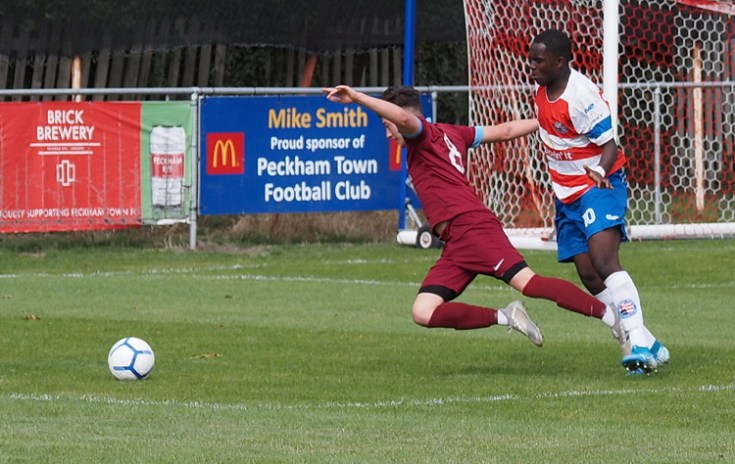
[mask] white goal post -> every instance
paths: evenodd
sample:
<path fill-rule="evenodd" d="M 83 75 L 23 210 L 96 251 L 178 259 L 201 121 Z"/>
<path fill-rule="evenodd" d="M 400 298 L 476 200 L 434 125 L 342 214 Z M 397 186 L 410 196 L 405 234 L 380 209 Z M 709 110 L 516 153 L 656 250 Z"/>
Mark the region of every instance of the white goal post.
<path fill-rule="evenodd" d="M 573 38 L 574 66 L 602 87 L 617 117 L 616 135 L 629 160 L 626 170 L 630 188 L 628 224 L 633 239 L 734 236 L 735 230 L 735 7 L 732 2 L 683 0 L 676 1 L 654 0 L 544 0 L 531 2 L 519 0 L 464 0 L 468 49 L 470 124 L 489 125 L 521 117 L 533 117 L 533 87 L 527 60 L 528 46 L 535 35 L 548 28 L 562 29 Z M 469 178 L 487 204 L 495 211 L 512 236 L 524 236 L 529 244 L 553 236 L 553 196 L 536 135 L 525 141 L 486 145 L 472 151 Z M 612 39 L 605 31 L 618 31 Z"/>

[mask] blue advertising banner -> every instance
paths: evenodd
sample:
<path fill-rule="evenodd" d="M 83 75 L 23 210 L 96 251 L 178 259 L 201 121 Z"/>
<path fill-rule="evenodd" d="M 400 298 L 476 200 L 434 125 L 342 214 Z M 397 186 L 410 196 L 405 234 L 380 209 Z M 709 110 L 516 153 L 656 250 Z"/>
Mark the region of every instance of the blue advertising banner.
<path fill-rule="evenodd" d="M 390 150 L 382 122 L 375 113 L 356 105 L 344 105 L 330 102 L 322 96 L 301 96 L 210 97 L 201 101 L 200 215 L 228 214 L 384 210 L 403 208 L 403 200 L 400 196 L 402 162 L 399 150 Z"/>

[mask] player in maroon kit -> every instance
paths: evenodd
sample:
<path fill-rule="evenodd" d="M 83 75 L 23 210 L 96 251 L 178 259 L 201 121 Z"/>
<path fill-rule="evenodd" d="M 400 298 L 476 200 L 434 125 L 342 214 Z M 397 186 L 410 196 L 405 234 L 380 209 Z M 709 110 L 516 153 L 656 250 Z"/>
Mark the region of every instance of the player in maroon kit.
<path fill-rule="evenodd" d="M 487 208 L 474 191 L 466 176 L 468 149 L 483 143 L 505 141 L 524 136 L 539 129 L 535 119 L 514 121 L 492 126 L 472 127 L 428 122 L 422 115 L 419 92 L 411 87 L 389 87 L 380 99 L 358 92 L 348 86 L 342 85 L 324 89 L 329 100 L 346 104 L 356 103 L 377 113 L 382 119 L 388 136 L 407 148 L 408 172 L 432 231 L 445 242 L 440 258 L 428 272 L 413 303 L 412 314 L 415 323 L 429 328 L 442 327 L 460 330 L 484 328 L 497 324 L 506 325 L 526 335 L 532 343 L 542 346 L 542 335 L 518 300 L 502 310 L 453 301 L 480 274 L 501 279 L 527 297 L 547 299 L 568 310 L 600 319 L 617 334 L 622 334 L 618 313 L 567 280 L 537 275 L 526 263 L 523 257 L 510 242 L 495 214 Z"/>

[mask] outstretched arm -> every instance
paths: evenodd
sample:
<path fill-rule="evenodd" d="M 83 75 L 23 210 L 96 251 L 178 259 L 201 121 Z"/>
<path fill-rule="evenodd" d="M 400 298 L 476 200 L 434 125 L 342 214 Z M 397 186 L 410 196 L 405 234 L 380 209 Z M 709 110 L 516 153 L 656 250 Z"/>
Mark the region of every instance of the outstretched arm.
<path fill-rule="evenodd" d="M 491 126 L 485 126 L 483 129 L 483 138 L 482 143 L 508 141 L 520 137 L 528 135 L 538 130 L 538 123 L 536 119 L 523 119 L 521 120 L 515 120 Z"/>
<path fill-rule="evenodd" d="M 588 166 L 583 166 L 587 174 L 595 183 L 598 188 L 605 189 L 613 189 L 612 185 L 606 176 L 606 175 L 612 167 L 617 157 L 617 145 L 614 140 L 610 140 L 602 146 L 602 153 L 600 162 L 598 168 L 602 168 L 602 172 L 599 171 Z"/>
<path fill-rule="evenodd" d="M 345 104 L 356 103 L 377 113 L 380 117 L 394 123 L 401 134 L 414 134 L 418 132 L 421 126 L 420 120 L 412 113 L 394 104 L 378 98 L 356 91 L 350 87 L 345 85 L 339 85 L 332 88 L 324 88 L 323 91 L 327 94 L 327 98 L 331 101 Z"/>

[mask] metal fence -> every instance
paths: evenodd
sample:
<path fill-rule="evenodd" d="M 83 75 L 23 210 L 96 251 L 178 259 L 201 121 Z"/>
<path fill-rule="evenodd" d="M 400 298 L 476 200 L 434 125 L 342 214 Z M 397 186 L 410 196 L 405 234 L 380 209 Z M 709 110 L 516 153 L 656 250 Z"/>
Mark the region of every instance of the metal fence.
<path fill-rule="evenodd" d="M 735 80 L 722 82 L 622 84 L 620 88 L 622 109 L 619 113 L 618 134 L 621 145 L 628 152 L 631 186 L 630 221 L 636 225 L 669 225 L 681 223 L 735 223 Z M 322 93 L 321 88 L 281 87 L 162 87 L 156 88 L 56 89 L 28 89 L 0 90 L 0 98 L 15 97 L 73 96 L 77 100 L 86 100 L 98 95 L 119 95 L 123 101 L 134 95 L 157 96 L 160 100 L 188 98 L 197 109 L 201 99 L 208 96 L 287 95 L 313 95 Z M 199 128 L 196 112 L 190 149 L 193 155 L 191 184 L 186 186 L 191 195 L 191 209 L 186 220 L 190 228 L 190 247 L 195 249 L 197 234 Z M 432 94 L 433 110 L 436 115 L 437 96 L 441 93 L 470 93 L 470 86 L 419 86 L 418 91 Z M 483 89 L 502 99 L 503 92 L 532 92 L 532 87 L 494 86 Z M 385 87 L 359 87 L 360 91 L 377 94 L 383 91 Z M 529 104 L 522 108 L 520 117 L 533 117 L 533 107 Z M 527 156 L 538 158 L 537 145 L 527 144 Z M 547 184 L 545 173 L 540 169 L 536 176 L 540 186 Z M 493 209 L 509 210 L 516 206 L 501 208 L 494 204 Z M 505 188 L 501 183 L 489 188 Z M 548 218 L 541 218 L 546 225 Z M 506 220 L 506 226 L 513 226 Z"/>

